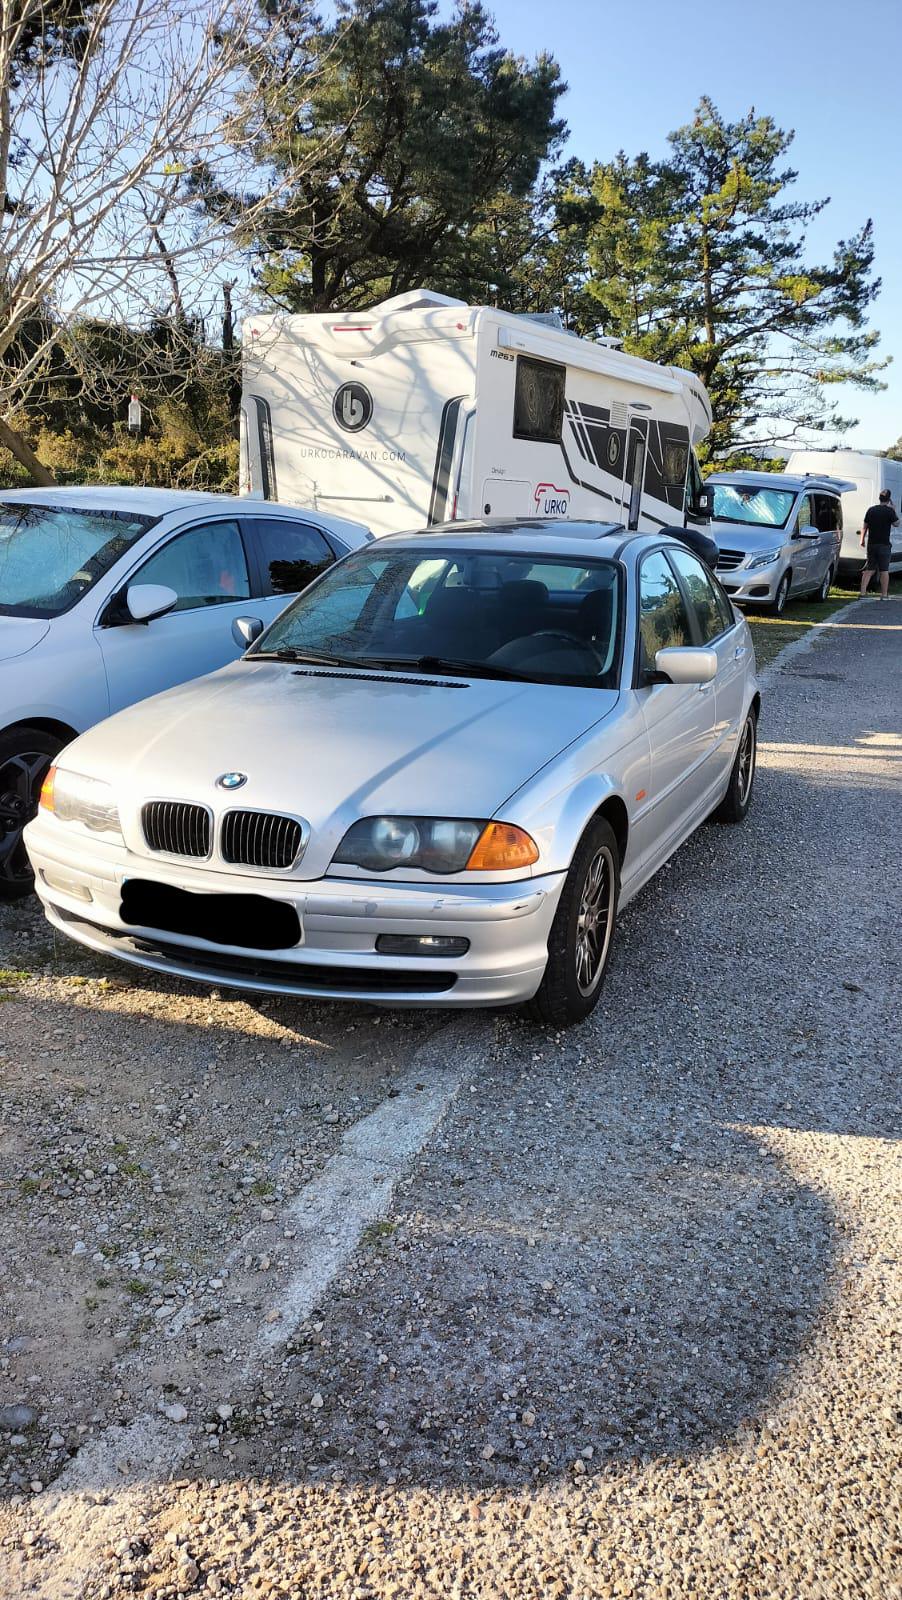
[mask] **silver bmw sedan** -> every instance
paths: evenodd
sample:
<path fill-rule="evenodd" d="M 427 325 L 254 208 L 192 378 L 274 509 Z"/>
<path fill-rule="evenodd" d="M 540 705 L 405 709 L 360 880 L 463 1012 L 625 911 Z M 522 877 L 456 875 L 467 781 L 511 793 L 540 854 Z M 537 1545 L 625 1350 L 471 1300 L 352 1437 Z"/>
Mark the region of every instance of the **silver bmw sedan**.
<path fill-rule="evenodd" d="M 557 1026 L 584 1019 L 599 998 L 621 908 L 705 818 L 741 822 L 753 794 L 759 697 L 749 629 L 708 570 L 675 537 L 627 533 L 607 523 L 459 523 L 384 539 L 348 555 L 296 599 L 265 631 L 253 615 L 235 623 L 250 650 L 223 670 L 137 704 L 68 745 L 45 781 L 39 812 L 25 833 L 39 893 L 53 927 L 86 945 L 145 968 L 245 989 L 386 1003 L 479 1006 L 530 1002 L 540 1019 Z"/>

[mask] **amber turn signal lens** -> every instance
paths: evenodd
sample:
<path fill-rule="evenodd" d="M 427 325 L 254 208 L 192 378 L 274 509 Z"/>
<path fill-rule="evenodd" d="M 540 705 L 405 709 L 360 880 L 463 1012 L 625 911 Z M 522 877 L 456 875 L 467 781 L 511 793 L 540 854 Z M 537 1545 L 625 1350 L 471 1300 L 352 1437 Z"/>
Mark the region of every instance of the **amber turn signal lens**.
<path fill-rule="evenodd" d="M 39 807 L 54 812 L 54 786 L 56 771 L 56 765 L 51 765 L 44 779 L 39 798 Z"/>
<path fill-rule="evenodd" d="M 530 866 L 538 860 L 539 852 L 534 840 L 523 830 L 514 825 L 504 823 L 488 822 L 467 861 L 467 870 L 503 871 Z"/>

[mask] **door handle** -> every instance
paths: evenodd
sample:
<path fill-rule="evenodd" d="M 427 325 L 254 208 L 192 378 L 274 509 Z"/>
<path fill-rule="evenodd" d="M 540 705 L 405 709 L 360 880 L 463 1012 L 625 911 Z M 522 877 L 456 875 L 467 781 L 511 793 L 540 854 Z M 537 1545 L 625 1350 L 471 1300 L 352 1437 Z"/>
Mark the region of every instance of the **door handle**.
<path fill-rule="evenodd" d="M 745 646 L 738 646 L 734 652 L 734 660 L 741 660 L 745 653 Z"/>
<path fill-rule="evenodd" d="M 699 685 L 699 693 L 702 695 L 706 695 L 710 693 L 711 687 L 711 683 L 707 683 Z"/>

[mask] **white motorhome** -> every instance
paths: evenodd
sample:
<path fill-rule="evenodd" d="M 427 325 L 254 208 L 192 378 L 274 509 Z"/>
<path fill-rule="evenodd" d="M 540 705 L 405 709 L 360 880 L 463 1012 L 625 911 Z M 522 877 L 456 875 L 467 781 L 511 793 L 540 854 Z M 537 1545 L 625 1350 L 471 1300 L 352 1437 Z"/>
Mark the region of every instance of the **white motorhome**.
<path fill-rule="evenodd" d="M 700 380 L 684 369 L 659 367 L 605 344 L 571 336 L 554 320 L 523 317 L 421 291 L 394 297 L 367 312 L 253 316 L 244 321 L 241 492 L 294 501 L 364 520 L 377 535 L 450 520 L 485 516 L 587 518 L 624 522 L 631 528 L 679 525 L 687 515 L 704 521 L 705 494 L 692 447 L 705 437 L 712 419 L 708 397 Z"/>
<path fill-rule="evenodd" d="M 902 569 L 902 463 L 877 454 L 837 449 L 791 452 L 786 464 L 786 472 L 796 474 L 820 474 L 826 472 L 852 481 L 855 487 L 842 494 L 843 516 L 843 537 L 840 555 L 840 568 L 847 570 L 854 568 L 860 573 L 864 563 L 864 552 L 858 537 L 866 510 L 878 501 L 881 492 L 888 489 L 900 520 L 892 533 L 891 569 Z"/>

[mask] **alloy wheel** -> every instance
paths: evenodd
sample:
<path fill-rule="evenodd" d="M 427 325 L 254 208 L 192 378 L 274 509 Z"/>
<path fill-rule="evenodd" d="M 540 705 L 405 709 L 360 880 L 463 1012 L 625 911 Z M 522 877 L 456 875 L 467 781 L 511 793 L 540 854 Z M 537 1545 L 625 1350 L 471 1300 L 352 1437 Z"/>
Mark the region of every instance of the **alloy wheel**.
<path fill-rule="evenodd" d="M 41 785 L 52 760 L 45 751 L 25 751 L 15 753 L 0 765 L 0 883 L 12 886 L 29 885 L 32 875 L 22 837 L 22 830 L 36 813 Z"/>
<path fill-rule="evenodd" d="M 585 998 L 594 991 L 604 970 L 613 926 L 611 913 L 614 882 L 613 863 L 610 852 L 606 847 L 601 847 L 591 860 L 584 879 L 577 919 L 575 951 L 576 980 L 579 991 Z"/>
<path fill-rule="evenodd" d="M 739 806 L 744 809 L 748 801 L 754 776 L 756 753 L 756 733 L 754 717 L 748 716 L 743 731 L 737 759 L 737 783 Z"/>

